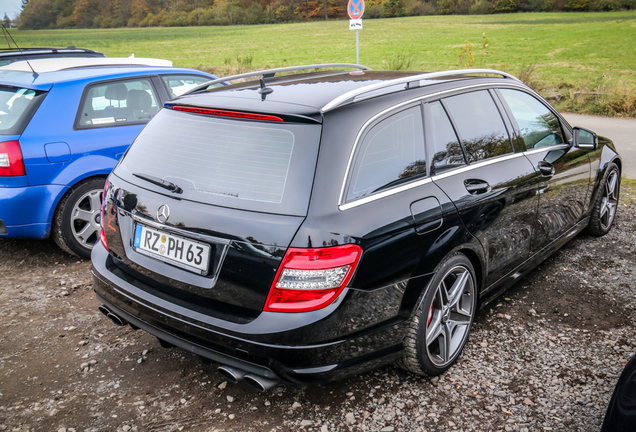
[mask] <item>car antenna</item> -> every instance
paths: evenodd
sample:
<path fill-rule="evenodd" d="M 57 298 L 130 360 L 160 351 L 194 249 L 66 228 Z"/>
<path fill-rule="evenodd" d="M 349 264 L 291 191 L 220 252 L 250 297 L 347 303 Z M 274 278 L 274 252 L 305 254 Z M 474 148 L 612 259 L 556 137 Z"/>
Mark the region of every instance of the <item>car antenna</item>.
<path fill-rule="evenodd" d="M 260 88 L 257 92 L 261 94 L 262 101 L 264 101 L 267 95 L 273 92 L 273 88 L 272 90 L 271 88 L 266 86 L 265 81 L 263 77 L 262 76 L 259 80 Z"/>
<path fill-rule="evenodd" d="M 7 36 L 8 36 L 21 54 L 24 54 L 23 50 L 17 44 L 8 30 L 5 26 L 3 22 L 0 22 L 1 27 L 2 25 L 3 33 L 4 35 L 7 40 L 8 48 L 10 48 L 10 44 L 7 38 Z M 25 60 L 32 72 L 32 76 L 35 78 L 39 76 L 30 64 L 28 60 L 25 57 Z"/>

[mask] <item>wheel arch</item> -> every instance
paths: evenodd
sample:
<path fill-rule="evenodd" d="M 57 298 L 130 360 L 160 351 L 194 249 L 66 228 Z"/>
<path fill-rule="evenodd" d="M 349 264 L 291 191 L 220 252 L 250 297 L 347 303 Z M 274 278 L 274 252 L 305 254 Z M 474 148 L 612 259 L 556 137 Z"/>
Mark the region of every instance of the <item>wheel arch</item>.
<path fill-rule="evenodd" d="M 63 199 L 76 187 L 82 183 L 93 179 L 100 178 L 106 179 L 117 163 L 117 159 L 100 155 L 91 155 L 80 157 L 62 170 L 49 182 L 53 184 L 65 186 L 53 200 L 47 216 L 47 222 L 52 223 L 55 215 Z"/>
<path fill-rule="evenodd" d="M 588 216 L 593 210 L 593 204 L 597 199 L 601 189 L 601 184 L 611 163 L 615 163 L 618 168 L 622 178 L 623 168 L 622 160 L 619 154 L 615 152 L 612 148 L 607 145 L 605 145 L 602 150 L 598 169 L 596 173 L 596 176 L 593 180 L 592 189 L 589 200 L 589 205 Z"/>
<path fill-rule="evenodd" d="M 477 252 L 470 248 L 461 248 L 456 252 L 463 254 L 468 258 L 472 265 L 475 272 L 475 277 L 477 285 L 477 293 L 481 292 L 484 286 L 485 280 L 485 276 L 486 272 L 483 271 L 484 262 L 480 257 Z M 479 308 L 479 302 L 478 305 Z"/>
<path fill-rule="evenodd" d="M 51 236 L 57 245 L 66 252 L 86 259 L 90 257 L 93 241 L 99 242 L 99 236 L 100 224 L 99 217 L 101 209 L 101 196 L 98 203 L 94 198 L 89 198 L 89 194 L 94 197 L 93 193 L 102 193 L 106 176 L 97 175 L 86 178 L 70 187 L 62 196 L 55 207 L 51 224 Z M 83 200 L 88 200 L 90 208 L 81 210 L 83 217 L 74 218 L 75 211 Z M 82 225 L 78 225 L 80 231 L 76 232 L 75 220 L 81 220 Z M 84 236 L 88 233 L 88 237 Z"/>
<path fill-rule="evenodd" d="M 480 248 L 480 244 L 466 244 L 456 247 L 451 250 L 440 259 L 433 272 L 429 274 L 422 280 L 417 280 L 417 286 L 410 295 L 406 295 L 401 307 L 402 312 L 405 317 L 412 317 L 416 312 L 421 304 L 433 278 L 439 267 L 439 264 L 444 262 L 450 257 L 457 254 L 461 254 L 467 257 L 473 267 L 475 274 L 476 289 L 477 293 L 477 308 L 480 308 L 480 293 L 485 285 L 485 273 L 484 268 L 486 267 L 484 256 Z M 407 301 L 410 297 L 411 301 Z"/>
<path fill-rule="evenodd" d="M 75 188 L 83 183 L 96 179 L 102 179 L 106 180 L 108 173 L 103 173 L 82 177 L 81 177 L 64 189 L 63 192 L 58 195 L 55 200 L 55 205 L 51 206 L 51 210 L 48 216 L 48 221 L 52 223 L 53 219 L 55 215 L 58 211 L 60 207 L 60 203 L 64 200 L 64 198 L 70 194 Z"/>

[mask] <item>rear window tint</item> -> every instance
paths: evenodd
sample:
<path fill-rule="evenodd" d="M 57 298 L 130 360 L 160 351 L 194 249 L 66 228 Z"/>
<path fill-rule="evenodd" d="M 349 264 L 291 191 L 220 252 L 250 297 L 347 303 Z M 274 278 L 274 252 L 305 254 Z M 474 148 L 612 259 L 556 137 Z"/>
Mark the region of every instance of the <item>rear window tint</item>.
<path fill-rule="evenodd" d="M 502 118 L 489 92 L 484 90 L 459 95 L 447 98 L 443 100 L 445 106 L 450 113 L 458 132 L 469 162 L 474 162 L 510 153 L 513 151 L 510 139 Z"/>
<path fill-rule="evenodd" d="M 456 134 L 450 121 L 441 103 L 438 101 L 430 104 L 426 107 L 428 111 L 427 118 L 427 123 L 428 139 L 430 143 L 430 150 L 432 154 L 431 169 L 433 174 L 438 174 L 445 170 L 466 165 L 465 157 Z"/>
<path fill-rule="evenodd" d="M 45 93 L 30 89 L 9 87 L 0 87 L 0 134 L 7 135 L 20 134 L 34 113 Z"/>
<path fill-rule="evenodd" d="M 426 163 L 421 109 L 419 105 L 395 114 L 383 120 L 371 128 L 362 141 L 355 159 L 346 198 L 348 201 L 401 184 L 414 178 L 426 175 Z"/>
<path fill-rule="evenodd" d="M 251 210 L 301 215 L 306 213 L 315 165 L 320 133 L 320 125 L 255 122 L 225 119 L 174 111 L 165 109 L 144 129 L 121 162 L 117 170 L 118 175 L 122 170 L 132 174 L 151 175 L 176 184 L 184 190 L 182 197 L 209 203 Z M 140 184 L 137 178 L 134 183 Z"/>

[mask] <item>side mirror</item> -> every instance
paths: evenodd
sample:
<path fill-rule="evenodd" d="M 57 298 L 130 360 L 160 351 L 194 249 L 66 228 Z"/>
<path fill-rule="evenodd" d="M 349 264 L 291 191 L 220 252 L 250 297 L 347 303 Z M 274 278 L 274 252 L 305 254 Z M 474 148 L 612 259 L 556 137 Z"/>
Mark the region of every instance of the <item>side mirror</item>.
<path fill-rule="evenodd" d="M 597 134 L 593 132 L 576 126 L 573 130 L 574 134 L 574 146 L 578 148 L 589 150 L 595 150 L 598 146 L 598 139 Z"/>

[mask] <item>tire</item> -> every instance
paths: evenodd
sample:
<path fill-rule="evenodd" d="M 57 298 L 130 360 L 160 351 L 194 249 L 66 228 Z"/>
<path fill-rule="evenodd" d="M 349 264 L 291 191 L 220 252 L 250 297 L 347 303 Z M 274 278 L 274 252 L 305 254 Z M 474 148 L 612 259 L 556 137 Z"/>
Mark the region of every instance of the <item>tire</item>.
<path fill-rule="evenodd" d="M 67 253 L 78 256 L 85 259 L 89 259 L 93 246 L 99 239 L 100 229 L 100 214 L 105 178 L 95 178 L 83 182 L 70 189 L 60 202 L 53 218 L 52 236 L 57 245 Z"/>
<path fill-rule="evenodd" d="M 469 259 L 464 254 L 455 254 L 444 260 L 439 266 L 415 314 L 411 319 L 404 342 L 404 354 L 398 366 L 419 375 L 437 376 L 449 369 L 457 360 L 467 342 L 477 309 L 477 287 L 474 269 Z"/>
<path fill-rule="evenodd" d="M 592 208 L 590 221 L 587 228 L 588 234 L 599 237 L 605 235 L 610 231 L 615 218 L 616 211 L 618 207 L 618 203 L 620 191 L 620 171 L 618 167 L 615 163 L 610 163 L 607 168 L 601 184 L 597 198 Z"/>

